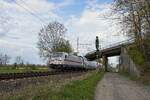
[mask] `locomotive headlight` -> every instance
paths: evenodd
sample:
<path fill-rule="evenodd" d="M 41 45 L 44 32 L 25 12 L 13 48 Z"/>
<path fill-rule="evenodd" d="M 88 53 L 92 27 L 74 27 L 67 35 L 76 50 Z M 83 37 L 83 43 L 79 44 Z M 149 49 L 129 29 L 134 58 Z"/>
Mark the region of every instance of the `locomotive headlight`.
<path fill-rule="evenodd" d="M 60 64 L 64 64 L 63 60 L 60 60 Z"/>
<path fill-rule="evenodd" d="M 55 60 L 55 64 L 58 64 L 58 60 Z"/>
<path fill-rule="evenodd" d="M 60 56 L 59 58 L 60 62 L 62 59 Z"/>
<path fill-rule="evenodd" d="M 62 59 L 60 60 L 61 59 L 57 59 L 53 61 L 53 64 L 59 65 L 57 64 L 63 64 L 63 60 Z"/>
<path fill-rule="evenodd" d="M 63 64 L 63 61 L 61 60 L 60 59 L 59 64 Z"/>
<path fill-rule="evenodd" d="M 63 61 L 61 60 L 57 60 L 56 59 L 55 64 L 63 64 Z"/>

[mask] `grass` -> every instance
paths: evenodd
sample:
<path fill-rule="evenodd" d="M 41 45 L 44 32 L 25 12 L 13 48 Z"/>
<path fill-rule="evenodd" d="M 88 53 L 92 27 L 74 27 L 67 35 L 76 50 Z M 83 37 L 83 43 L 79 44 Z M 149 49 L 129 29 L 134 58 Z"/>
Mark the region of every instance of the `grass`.
<path fill-rule="evenodd" d="M 44 67 L 46 68 L 38 67 L 34 69 L 29 68 L 21 67 L 15 69 L 11 67 L 0 67 L 0 73 L 18 73 L 29 72 L 33 72 L 44 71 L 48 71 L 48 68 Z"/>
<path fill-rule="evenodd" d="M 63 97 L 62 100 L 92 100 L 94 96 L 95 86 L 96 86 L 98 81 L 102 78 L 103 74 L 102 72 L 100 73 L 93 73 L 92 75 L 85 79 L 81 81 L 75 81 L 70 84 L 66 85 L 59 94 L 59 97 Z M 62 99 L 60 98 L 56 100 Z"/>
<path fill-rule="evenodd" d="M 47 85 L 38 86 L 36 87 L 32 86 L 24 91 L 21 92 L 16 95 L 10 96 L 7 100 L 39 100 L 93 100 L 94 96 L 95 88 L 97 84 L 97 83 L 102 77 L 104 73 L 105 72 L 99 72 L 95 71 L 89 74 L 86 78 L 79 80 L 70 81 L 70 82 L 66 84 L 64 84 L 61 82 L 57 81 L 53 83 L 47 83 Z M 63 80 L 64 82 L 65 83 L 65 80 Z"/>

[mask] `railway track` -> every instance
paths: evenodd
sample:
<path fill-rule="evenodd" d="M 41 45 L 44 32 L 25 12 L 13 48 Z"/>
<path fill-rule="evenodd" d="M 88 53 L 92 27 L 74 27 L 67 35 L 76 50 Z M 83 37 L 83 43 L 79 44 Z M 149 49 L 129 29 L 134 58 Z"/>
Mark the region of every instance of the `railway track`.
<path fill-rule="evenodd" d="M 78 71 L 47 71 L 45 72 L 32 72 L 18 73 L 1 73 L 0 76 L 0 81 L 5 80 L 9 80 L 14 79 L 12 80 L 24 78 L 37 77 L 45 76 L 52 75 L 62 74 L 76 72 Z"/>

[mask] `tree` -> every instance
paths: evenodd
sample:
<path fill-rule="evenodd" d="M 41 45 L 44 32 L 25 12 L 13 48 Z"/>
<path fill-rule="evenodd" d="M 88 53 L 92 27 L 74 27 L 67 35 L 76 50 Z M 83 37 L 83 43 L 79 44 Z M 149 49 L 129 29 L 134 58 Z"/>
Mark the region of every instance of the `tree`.
<path fill-rule="evenodd" d="M 72 48 L 68 40 L 67 42 L 64 38 L 64 36 L 67 31 L 67 30 L 64 25 L 60 23 L 55 21 L 55 22 L 48 23 L 50 24 L 48 26 L 41 29 L 39 33 L 39 40 L 37 44 L 40 51 L 39 53 L 41 57 L 45 58 L 46 59 L 50 57 L 53 52 L 72 52 Z"/>
<path fill-rule="evenodd" d="M 0 65 L 4 65 L 8 64 L 11 58 L 11 57 L 6 54 L 0 54 Z"/>
<path fill-rule="evenodd" d="M 4 63 L 5 65 L 8 64 L 11 58 L 11 57 L 6 54 L 4 56 Z"/>
<path fill-rule="evenodd" d="M 73 51 L 71 46 L 69 42 L 70 41 L 67 41 L 63 39 L 62 41 L 58 42 L 58 43 L 54 48 L 53 46 L 52 51 L 57 52 L 64 52 L 71 53 Z"/>
<path fill-rule="evenodd" d="M 19 65 L 23 64 L 23 60 L 21 56 L 16 56 L 15 61 L 15 63 Z"/>
<path fill-rule="evenodd" d="M 149 51 L 150 49 L 146 51 L 147 45 L 146 47 L 147 43 L 145 40 L 149 38 L 147 37 L 150 37 L 150 1 L 148 0 L 115 0 L 114 7 L 114 12 L 116 12 L 119 16 L 120 14 L 120 22 L 122 26 L 122 30 L 124 30 L 124 31 L 128 36 L 132 38 L 133 36 L 135 39 L 136 44 L 139 49 L 143 54 L 146 58 L 147 54 L 146 56 L 147 51 Z"/>
<path fill-rule="evenodd" d="M 3 56 L 4 55 L 0 54 L 0 65 L 4 64 L 3 63 Z"/>

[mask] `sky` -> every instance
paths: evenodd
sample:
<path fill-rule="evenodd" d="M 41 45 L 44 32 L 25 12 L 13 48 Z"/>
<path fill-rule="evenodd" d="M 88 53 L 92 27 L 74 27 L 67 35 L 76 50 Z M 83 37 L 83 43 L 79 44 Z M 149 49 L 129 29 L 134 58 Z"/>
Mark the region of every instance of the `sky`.
<path fill-rule="evenodd" d="M 83 55 L 88 52 L 95 50 L 95 37 L 99 35 L 100 42 L 100 46 L 102 47 L 127 39 L 127 37 L 123 36 L 120 32 L 120 26 L 118 25 L 116 20 L 112 20 L 104 18 L 104 16 L 108 16 L 109 17 L 111 10 L 113 0 L 0 0 L 0 53 L 5 53 L 11 56 L 12 57 L 12 61 L 13 63 L 13 59 L 17 56 L 21 56 L 24 60 L 24 62 L 39 64 L 43 63 L 43 61 L 40 57 L 38 53 L 39 51 L 37 47 L 38 35 L 38 33 L 42 27 L 46 26 L 49 23 L 53 21 L 58 21 L 61 23 L 63 23 L 68 30 L 66 34 L 65 33 L 65 38 L 70 41 L 74 49 L 74 51 L 77 51 L 77 38 L 79 38 L 79 43 L 82 44 L 90 44 L 86 46 L 84 45 L 79 45 L 79 51 L 81 55 Z"/>

